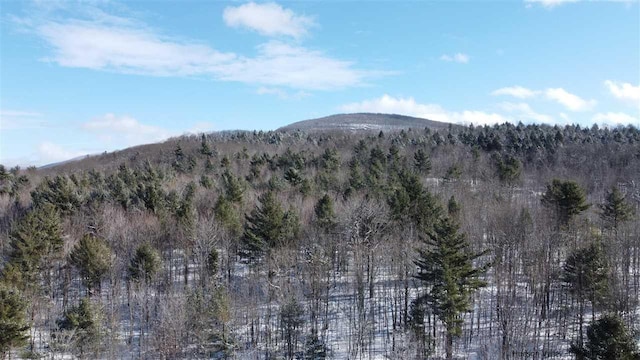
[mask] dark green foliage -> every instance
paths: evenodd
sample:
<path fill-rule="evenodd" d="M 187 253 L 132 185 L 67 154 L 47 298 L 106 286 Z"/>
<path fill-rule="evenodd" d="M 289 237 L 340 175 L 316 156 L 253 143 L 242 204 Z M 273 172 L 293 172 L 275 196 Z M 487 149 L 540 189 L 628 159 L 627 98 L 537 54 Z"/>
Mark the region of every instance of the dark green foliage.
<path fill-rule="evenodd" d="M 469 244 L 464 234 L 458 233 L 458 224 L 445 217 L 434 225 L 433 229 L 427 233 L 427 237 L 422 239 L 425 247 L 418 249 L 418 259 L 414 261 L 420 271 L 414 276 L 423 282 L 427 290 L 422 298 L 445 326 L 447 335 L 447 358 L 451 359 L 452 344 L 453 338 L 462 335 L 463 314 L 471 310 L 472 295 L 478 289 L 486 285 L 480 278 L 489 268 L 489 264 L 479 267 L 474 267 L 473 262 L 485 253 L 472 253 Z"/>
<path fill-rule="evenodd" d="M 325 194 L 322 198 L 319 199 L 314 208 L 316 219 L 316 224 L 321 228 L 325 230 L 331 230 L 335 225 L 335 215 L 333 205 L 333 201 L 329 195 Z"/>
<path fill-rule="evenodd" d="M 251 258 L 258 258 L 266 252 L 275 247 L 281 246 L 291 240 L 297 235 L 299 228 L 299 222 L 297 216 L 291 211 L 284 211 L 281 205 L 276 198 L 274 192 L 268 191 L 259 197 L 260 204 L 246 217 L 246 223 L 243 238 L 247 255 Z"/>
<path fill-rule="evenodd" d="M 213 151 L 211 149 L 209 145 L 205 134 L 202 134 L 201 137 L 201 142 L 200 153 L 205 156 L 209 157 L 213 155 Z"/>
<path fill-rule="evenodd" d="M 456 201 L 454 196 L 452 195 L 449 200 L 447 204 L 447 211 L 449 216 L 452 220 L 459 221 L 459 215 L 461 211 L 461 207 L 459 203 Z"/>
<path fill-rule="evenodd" d="M 214 212 L 215 218 L 224 228 L 230 232 L 235 235 L 239 234 L 242 226 L 240 217 L 239 212 L 233 204 L 224 196 L 219 196 L 214 206 Z"/>
<path fill-rule="evenodd" d="M 31 196 L 34 204 L 37 208 L 46 204 L 50 204 L 57 208 L 62 214 L 69 214 L 80 207 L 83 203 L 82 194 L 75 184 L 66 176 L 59 175 L 52 179 L 48 178 L 43 179 L 36 189 L 32 191 Z"/>
<path fill-rule="evenodd" d="M 137 248 L 133 258 L 131 260 L 128 270 L 129 278 L 135 281 L 143 281 L 149 282 L 153 279 L 160 268 L 161 262 L 160 256 L 157 250 L 150 245 L 145 243 Z"/>
<path fill-rule="evenodd" d="M 101 330 L 101 314 L 99 309 L 89 301 L 86 297 L 81 299 L 80 304 L 65 311 L 63 317 L 57 321 L 58 329 L 62 331 L 68 331 L 73 333 L 72 337 L 74 346 L 82 356 L 89 350 L 97 346 L 102 335 Z"/>
<path fill-rule="evenodd" d="M 582 346 L 574 343 L 571 347 L 571 351 L 578 359 L 593 360 L 640 360 L 640 353 L 634 340 L 620 317 L 616 315 L 605 315 L 590 325 L 587 330 L 587 342 Z"/>
<path fill-rule="evenodd" d="M 566 225 L 576 216 L 590 207 L 586 202 L 586 195 L 583 189 L 576 182 L 568 180 L 566 181 L 554 179 L 551 184 L 547 185 L 546 191 L 543 195 L 541 200 L 543 205 L 553 210 L 559 225 Z"/>
<path fill-rule="evenodd" d="M 431 163 L 429 156 L 422 149 L 418 149 L 414 154 L 414 167 L 419 173 L 424 174 L 428 174 L 430 171 L 432 166 Z"/>
<path fill-rule="evenodd" d="M 338 170 L 340 166 L 340 157 L 336 149 L 331 149 L 327 148 L 324 152 L 321 157 L 320 165 L 322 169 L 328 172 L 334 172 Z"/>
<path fill-rule="evenodd" d="M 284 176 L 285 180 L 289 182 L 292 186 L 296 186 L 302 183 L 303 179 L 302 175 L 300 173 L 296 168 L 292 167 L 286 170 Z"/>
<path fill-rule="evenodd" d="M 28 176 L 23 174 L 19 174 L 19 171 L 15 167 L 11 172 L 7 172 L 5 167 L 0 164 L 0 195 L 7 194 L 12 198 L 17 196 L 21 189 L 25 188 L 28 184 L 29 180 Z"/>
<path fill-rule="evenodd" d="M 207 265 L 206 263 L 207 270 L 210 275 L 214 275 L 218 272 L 219 262 L 219 252 L 214 248 L 212 248 L 207 257 Z"/>
<path fill-rule="evenodd" d="M 29 326 L 26 320 L 26 316 L 25 312 L 27 304 L 18 291 L 14 289 L 10 289 L 0 283 L 0 354 L 4 357 L 13 348 L 25 345 L 29 337 L 27 333 Z"/>
<path fill-rule="evenodd" d="M 9 273 L 13 272 L 14 280 L 21 280 L 18 285 L 21 289 L 35 285 L 42 269 L 48 266 L 48 262 L 61 250 L 63 243 L 59 213 L 52 204 L 45 204 L 28 213 L 17 225 L 10 234 L 10 246 L 9 263 L 2 276 L 7 278 Z"/>
<path fill-rule="evenodd" d="M 606 228 L 611 229 L 617 229 L 621 223 L 631 220 L 635 214 L 633 207 L 627 203 L 624 197 L 617 187 L 612 187 L 612 189 L 606 194 L 604 203 L 600 205 L 600 216 L 604 223 Z"/>
<path fill-rule="evenodd" d="M 500 155 L 495 155 L 493 158 L 497 168 L 497 173 L 500 181 L 507 184 L 512 185 L 518 182 L 521 176 L 522 170 L 522 165 L 520 161 L 516 158 L 510 155 L 498 156 Z"/>
<path fill-rule="evenodd" d="M 462 174 L 462 170 L 459 164 L 454 164 L 447 169 L 446 173 L 443 178 L 446 181 L 453 181 L 458 180 L 461 178 Z"/>
<path fill-rule="evenodd" d="M 244 182 L 239 178 L 230 173 L 229 170 L 225 170 L 225 171 L 222 175 L 223 184 L 226 198 L 231 202 L 237 203 L 242 201 L 243 195 L 246 189 Z"/>
<path fill-rule="evenodd" d="M 442 210 L 435 197 L 425 189 L 417 175 L 407 172 L 402 172 L 398 174 L 398 184 L 388 199 L 388 203 L 390 207 L 392 218 L 400 223 L 406 223 L 406 221 L 410 221 L 416 225 L 419 230 L 426 231 L 439 219 L 442 214 Z"/>
<path fill-rule="evenodd" d="M 562 279 L 571 294 L 577 298 L 582 300 L 587 299 L 591 301 L 594 306 L 605 299 L 608 287 L 608 275 L 609 269 L 601 245 L 597 243 L 592 243 L 586 247 L 573 251 L 568 257 L 563 268 L 563 272 Z"/>
<path fill-rule="evenodd" d="M 213 182 L 209 176 L 203 174 L 200 179 L 200 185 L 206 189 L 210 189 L 213 188 Z"/>
<path fill-rule="evenodd" d="M 85 285 L 91 294 L 93 289 L 100 289 L 101 281 L 111 268 L 112 257 L 112 253 L 107 243 L 103 240 L 90 234 L 86 234 L 73 249 L 69 257 L 69 263 L 78 269 Z"/>
<path fill-rule="evenodd" d="M 358 191 L 364 188 L 365 182 L 364 175 L 363 175 L 361 167 L 359 163 L 355 161 L 352 161 L 349 166 L 349 177 L 348 188 L 354 191 Z"/>

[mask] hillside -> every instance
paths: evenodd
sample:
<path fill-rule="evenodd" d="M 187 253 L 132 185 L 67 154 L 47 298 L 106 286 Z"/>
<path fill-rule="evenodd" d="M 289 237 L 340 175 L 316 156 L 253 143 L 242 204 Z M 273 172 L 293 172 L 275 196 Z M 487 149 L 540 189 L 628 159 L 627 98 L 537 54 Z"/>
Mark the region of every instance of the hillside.
<path fill-rule="evenodd" d="M 451 126 L 459 126 L 447 123 L 407 116 L 391 114 L 356 113 L 352 114 L 338 114 L 320 118 L 301 121 L 293 123 L 278 129 L 280 131 L 292 130 L 315 131 L 345 130 L 347 131 L 370 130 L 382 130 L 386 131 L 393 130 L 410 129 L 408 128 L 419 129 L 444 130 Z"/>
<path fill-rule="evenodd" d="M 640 131 L 635 127 L 592 128 L 502 124 L 491 127 L 448 126 L 437 131 L 426 127 L 384 131 L 236 131 L 184 136 L 165 141 L 84 158 L 43 169 L 0 169 L 0 300 L 9 304 L 12 328 L 11 358 L 35 357 L 60 358 L 177 359 L 227 358 L 248 359 L 444 359 L 448 352 L 457 359 L 571 359 L 570 346 L 598 319 L 614 314 L 631 333 L 640 325 L 640 184 L 636 183 L 640 168 Z M 454 313 L 448 318 L 441 316 L 443 292 L 438 281 L 447 282 L 457 291 Z M 452 278 L 468 277 L 454 284 L 429 267 L 445 260 Z M 579 270 L 590 273 L 589 283 L 576 281 Z"/>

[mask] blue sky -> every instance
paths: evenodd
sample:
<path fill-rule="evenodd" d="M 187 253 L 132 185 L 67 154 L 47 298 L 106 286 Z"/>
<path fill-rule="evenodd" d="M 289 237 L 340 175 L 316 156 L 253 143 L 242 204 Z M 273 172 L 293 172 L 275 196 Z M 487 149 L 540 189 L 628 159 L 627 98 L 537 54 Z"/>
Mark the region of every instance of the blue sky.
<path fill-rule="evenodd" d="M 565 124 L 640 125 L 640 7 L 637 1 L 602 2 L 569 0 L 507 1 L 370 1 L 236 2 L 182 1 L 0 1 L 0 164 L 40 165 L 86 154 L 110 151 L 186 133 L 233 129 L 274 129 L 292 122 L 343 112 L 379 112 L 403 114 L 450 122 L 484 124 L 511 122 Z"/>

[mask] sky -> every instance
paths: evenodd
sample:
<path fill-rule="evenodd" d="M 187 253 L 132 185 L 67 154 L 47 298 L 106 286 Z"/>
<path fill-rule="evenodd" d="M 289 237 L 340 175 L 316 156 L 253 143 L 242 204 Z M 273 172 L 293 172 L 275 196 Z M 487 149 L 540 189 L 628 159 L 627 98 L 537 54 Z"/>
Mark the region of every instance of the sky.
<path fill-rule="evenodd" d="M 480 125 L 510 122 L 614 126 L 631 124 L 640 127 L 640 7 L 638 1 L 523 0 L 503 1 L 298 1 L 294 2 L 152 1 L 70 1 L 54 0 L 19 1 L 0 0 L 0 163 L 9 166 L 43 165 L 89 154 L 96 154 L 185 134 L 236 129 L 271 130 L 292 122 L 339 113 L 366 112 L 403 114 L 447 122 Z"/>

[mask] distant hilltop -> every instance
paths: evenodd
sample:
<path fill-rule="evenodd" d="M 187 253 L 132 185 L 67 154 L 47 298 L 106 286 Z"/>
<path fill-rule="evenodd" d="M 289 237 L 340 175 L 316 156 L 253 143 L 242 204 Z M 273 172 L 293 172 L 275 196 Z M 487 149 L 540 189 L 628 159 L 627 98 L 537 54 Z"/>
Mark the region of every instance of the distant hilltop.
<path fill-rule="evenodd" d="M 412 128 L 417 129 L 429 128 L 433 130 L 438 130 L 447 129 L 451 126 L 460 126 L 453 124 L 414 117 L 392 114 L 358 113 L 352 114 L 338 114 L 320 118 L 301 121 L 287 125 L 278 129 L 278 131 L 288 131 L 292 130 L 313 131 L 342 130 L 352 131 L 365 130 L 396 130 Z"/>

